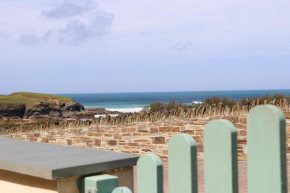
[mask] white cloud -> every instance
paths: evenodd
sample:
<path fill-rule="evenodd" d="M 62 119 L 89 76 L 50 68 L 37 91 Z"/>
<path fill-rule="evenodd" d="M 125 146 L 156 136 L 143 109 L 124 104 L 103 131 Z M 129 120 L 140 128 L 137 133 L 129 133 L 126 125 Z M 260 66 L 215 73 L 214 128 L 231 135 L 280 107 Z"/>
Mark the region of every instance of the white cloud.
<path fill-rule="evenodd" d="M 10 36 L 6 33 L 8 32 L 2 31 L 0 31 L 0 41 L 2 39 L 3 40 L 7 40 L 9 37 Z"/>
<path fill-rule="evenodd" d="M 170 50 L 172 50 L 183 51 L 188 49 L 193 46 L 193 43 L 191 42 L 186 42 L 184 43 L 176 43 L 175 45 L 170 48 Z"/>
<path fill-rule="evenodd" d="M 101 36 L 107 33 L 109 33 L 110 26 L 112 25 L 114 17 L 112 14 L 107 13 L 99 11 L 97 12 L 96 12 L 93 18 L 87 24 L 78 20 L 70 20 L 67 25 L 63 28 L 59 29 L 57 32 L 59 37 L 58 40 L 59 42 L 74 43 L 79 43 L 88 39 Z"/>
<path fill-rule="evenodd" d="M 288 55 L 290 50 L 288 44 L 290 40 L 289 13 L 289 1 L 279 0 L 273 3 L 269 0 L 253 2 L 249 0 L 241 1 L 234 1 L 224 0 L 216 1 L 210 0 L 206 2 L 185 0 L 176 1 L 170 0 L 166 1 L 142 0 L 138 1 L 128 0 L 113 0 L 97 1 L 99 5 L 95 5 L 96 0 L 85 1 L 79 0 L 54 0 L 50 1 L 38 0 L 31 0 L 27 3 L 16 0 L 12 2 L 7 0 L 5 4 L 0 0 L 0 31 L 6 30 L 10 40 L 5 42 L 5 48 L 2 52 L 8 53 L 7 44 L 11 46 L 10 52 L 15 53 L 18 47 L 22 50 L 17 53 L 23 53 L 36 48 L 37 52 L 58 56 L 62 52 L 69 54 L 78 49 L 78 54 L 95 53 L 102 52 L 98 58 L 108 58 L 112 60 L 111 55 L 132 59 L 132 55 L 137 58 L 144 57 L 158 58 L 193 58 L 225 57 L 270 56 Z M 16 39 L 18 44 L 29 45 L 38 45 L 31 48 L 15 45 Z M 60 45 L 82 45 L 80 46 L 58 46 Z"/>
<path fill-rule="evenodd" d="M 40 43 L 51 43 L 49 42 L 68 44 L 80 44 L 88 39 L 93 38 L 100 37 L 108 33 L 110 33 L 110 29 L 113 24 L 114 18 L 113 14 L 102 11 L 94 4 L 92 0 L 85 1 L 64 1 L 63 3 L 52 8 L 50 10 L 42 11 L 40 19 L 42 23 L 51 23 L 50 27 L 45 30 L 41 34 L 33 33 L 26 33 L 20 36 L 18 42 L 23 45 L 32 45 Z M 49 20 L 51 19 L 55 20 L 52 22 Z"/>
<path fill-rule="evenodd" d="M 41 39 L 34 35 L 29 35 L 30 34 L 26 35 L 22 35 L 19 39 L 18 41 L 23 45 L 27 45 L 26 46 L 30 45 L 34 45 L 40 42 L 41 40 Z"/>
<path fill-rule="evenodd" d="M 42 16 L 49 18 L 59 19 L 60 18 L 65 18 L 83 14 L 89 12 L 89 9 L 90 11 L 92 5 L 90 2 L 86 1 L 83 1 L 85 2 L 79 5 L 80 4 L 78 4 L 66 1 L 65 2 L 52 9 L 48 11 L 44 11 L 42 12 Z"/>

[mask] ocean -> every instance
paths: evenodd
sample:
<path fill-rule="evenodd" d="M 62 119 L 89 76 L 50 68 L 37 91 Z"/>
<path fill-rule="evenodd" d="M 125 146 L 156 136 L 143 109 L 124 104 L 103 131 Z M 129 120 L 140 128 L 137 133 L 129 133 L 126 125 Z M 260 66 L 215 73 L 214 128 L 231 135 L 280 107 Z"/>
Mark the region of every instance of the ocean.
<path fill-rule="evenodd" d="M 142 110 L 144 106 L 149 106 L 151 103 L 159 101 L 160 102 L 167 103 L 174 100 L 176 102 L 181 102 L 189 104 L 201 102 L 207 98 L 215 96 L 220 97 L 226 97 L 235 100 L 239 100 L 246 97 L 252 98 L 260 96 L 263 96 L 267 94 L 271 95 L 278 94 L 283 94 L 290 97 L 290 90 L 246 90 L 244 91 L 203 91 L 181 92 L 160 92 L 120 93 L 100 93 L 78 94 L 58 94 L 60 95 L 72 98 L 76 101 L 84 105 L 85 108 L 95 108 L 99 107 L 104 108 L 108 110 L 124 112 L 137 112 Z"/>

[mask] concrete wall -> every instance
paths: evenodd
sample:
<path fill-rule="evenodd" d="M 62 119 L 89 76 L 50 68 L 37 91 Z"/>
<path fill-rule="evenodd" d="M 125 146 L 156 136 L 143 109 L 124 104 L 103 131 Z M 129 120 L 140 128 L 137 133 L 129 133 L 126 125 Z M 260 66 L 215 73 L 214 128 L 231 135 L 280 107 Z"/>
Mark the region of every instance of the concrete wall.
<path fill-rule="evenodd" d="M 12 172 L 3 170 L 0 170 L 0 193 L 79 193 L 79 190 L 77 186 L 77 180 L 81 177 L 79 176 L 68 178 L 64 178 L 57 180 L 47 180 L 39 178 Z M 119 180 L 119 186 L 124 186 L 128 187 L 134 191 L 133 174 L 133 170 L 132 166 L 127 168 L 122 168 L 117 170 L 113 170 L 104 172 L 104 174 L 115 175 L 113 176 L 118 176 Z"/>
<path fill-rule="evenodd" d="M 134 190 L 134 174 L 133 167 L 126 167 L 128 168 L 123 168 L 116 170 L 112 170 L 104 172 L 103 174 L 106 174 L 116 176 L 118 177 L 119 186 L 122 186 L 130 188 L 132 190 Z"/>
<path fill-rule="evenodd" d="M 168 140 L 174 135 L 180 133 L 186 133 L 192 136 L 196 141 L 198 145 L 198 156 L 199 160 L 203 160 L 203 131 L 206 125 L 210 120 L 222 118 L 227 119 L 234 123 L 238 131 L 238 160 L 246 160 L 247 149 L 246 145 L 247 141 L 247 134 L 246 115 L 241 115 L 239 116 L 219 116 L 203 118 L 179 119 L 168 119 L 164 121 L 148 122 L 143 122 L 109 126 L 107 125 L 103 125 L 88 127 L 78 127 L 38 130 L 31 132 L 11 132 L 6 136 L 26 141 L 31 141 L 56 144 L 61 145 L 75 146 L 85 148 L 93 148 L 135 154 L 140 155 L 148 153 L 154 153 L 160 156 L 165 161 L 167 160 L 168 152 Z M 290 122 L 287 125 L 287 155 L 289 161 L 290 159 Z M 288 112 L 284 114 L 290 121 L 290 113 Z"/>
<path fill-rule="evenodd" d="M 29 176 L 7 171 L 1 170 L 0 171 L 0 192 L 3 193 L 57 193 L 57 181 L 51 181 Z"/>

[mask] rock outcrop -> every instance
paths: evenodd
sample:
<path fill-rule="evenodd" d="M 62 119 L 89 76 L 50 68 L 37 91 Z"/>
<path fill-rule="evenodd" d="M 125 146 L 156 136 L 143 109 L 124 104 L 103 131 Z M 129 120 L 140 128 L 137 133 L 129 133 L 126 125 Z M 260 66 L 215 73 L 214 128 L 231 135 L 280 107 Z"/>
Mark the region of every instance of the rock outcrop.
<path fill-rule="evenodd" d="M 109 111 L 104 108 L 90 108 L 88 109 L 87 109 L 78 113 L 77 117 L 80 118 L 93 119 L 94 117 L 94 115 L 103 114 L 107 114 L 105 115 L 112 114 L 118 114 L 120 115 L 125 114 L 117 111 Z"/>
<path fill-rule="evenodd" d="M 26 108 L 25 104 L 1 104 L 0 102 L 0 119 L 3 118 L 13 118 L 11 119 L 19 118 L 23 118 L 23 116 L 25 112 Z"/>
<path fill-rule="evenodd" d="M 0 103 L 0 119 L 31 119 L 35 120 L 40 119 L 51 119 L 74 118 L 78 118 L 93 119 L 94 115 L 101 114 L 117 114 L 121 115 L 122 113 L 115 111 L 108 111 L 103 108 L 95 108 L 85 109 L 83 105 L 79 103 L 75 102 L 57 103 L 48 103 L 43 102 L 32 105 L 22 104 L 4 104 L 6 105 Z"/>
<path fill-rule="evenodd" d="M 71 118 L 76 117 L 78 113 L 84 110 L 84 106 L 79 103 L 75 102 L 59 103 L 61 104 L 53 103 L 48 103 L 43 102 L 36 104 L 32 105 L 22 104 L 1 104 L 0 102 L 0 119 L 6 118 L 13 119 L 21 118 L 28 119 L 45 119 L 66 118 Z"/>
<path fill-rule="evenodd" d="M 72 98 L 61 96 L 55 95 L 34 93 L 28 92 L 17 92 L 9 95 L 0 95 L 0 120 L 22 119 L 16 121 L 20 121 L 24 119 L 32 119 L 34 120 L 47 119 L 55 121 L 56 120 L 66 118 L 79 118 L 92 119 L 97 114 L 116 114 L 114 113 L 122 114 L 115 111 L 107 111 L 106 109 L 102 108 L 85 109 L 83 105 L 74 101 Z"/>

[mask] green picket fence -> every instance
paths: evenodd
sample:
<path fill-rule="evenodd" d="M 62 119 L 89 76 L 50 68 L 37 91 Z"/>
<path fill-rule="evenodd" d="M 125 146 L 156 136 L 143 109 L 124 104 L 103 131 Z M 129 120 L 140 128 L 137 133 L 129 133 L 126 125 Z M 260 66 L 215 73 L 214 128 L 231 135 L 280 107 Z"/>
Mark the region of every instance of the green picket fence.
<path fill-rule="evenodd" d="M 287 172 L 285 138 L 285 118 L 282 112 L 275 106 L 266 105 L 256 107 L 249 113 L 247 121 L 248 127 L 248 142 L 247 146 L 248 150 L 248 193 L 287 193 Z M 237 131 L 233 124 L 226 120 L 214 120 L 207 125 L 204 132 L 204 161 L 205 193 L 238 193 L 237 138 Z M 198 193 L 197 165 L 197 146 L 195 141 L 190 135 L 184 134 L 178 134 L 171 138 L 169 144 L 169 164 L 168 162 L 169 193 Z M 161 159 L 157 156 L 153 154 L 148 154 L 140 157 L 137 164 L 138 193 L 163 193 L 163 165 Z M 104 190 L 99 189 L 97 193 L 133 193 L 127 187 L 116 187 L 115 183 L 110 189 Z"/>

